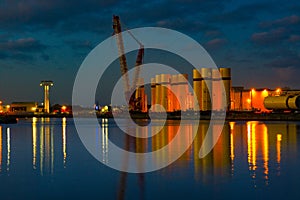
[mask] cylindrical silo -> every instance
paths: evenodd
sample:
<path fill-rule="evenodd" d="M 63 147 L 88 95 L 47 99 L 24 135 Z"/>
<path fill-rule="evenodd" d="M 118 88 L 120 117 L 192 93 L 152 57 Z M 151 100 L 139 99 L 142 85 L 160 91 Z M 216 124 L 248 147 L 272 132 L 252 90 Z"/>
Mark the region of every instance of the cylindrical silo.
<path fill-rule="evenodd" d="M 178 96 L 178 76 L 176 75 L 172 75 L 171 78 L 171 92 L 172 90 L 171 97 L 172 95 L 171 100 L 172 104 L 171 102 L 172 111 L 176 111 L 180 110 L 179 100 L 177 94 Z"/>
<path fill-rule="evenodd" d="M 201 75 L 203 79 L 201 82 L 201 98 L 202 96 L 201 102 L 201 106 L 200 110 L 203 111 L 207 111 L 211 110 L 211 104 L 210 91 L 212 91 L 212 82 L 211 78 L 212 72 L 211 68 L 201 68 Z"/>
<path fill-rule="evenodd" d="M 156 83 L 155 96 L 155 100 L 156 104 L 162 105 L 161 104 L 161 75 L 156 75 L 155 77 Z M 161 111 L 158 106 L 156 109 L 155 107 L 155 111 L 157 112 L 161 112 Z"/>
<path fill-rule="evenodd" d="M 219 69 L 212 69 L 212 91 L 211 97 L 212 97 L 211 101 L 212 105 L 212 110 L 214 110 L 218 111 L 224 109 L 224 107 L 222 107 L 224 104 L 225 98 L 222 98 L 222 82 L 220 73 Z"/>
<path fill-rule="evenodd" d="M 155 78 L 151 78 L 151 104 L 152 108 L 151 108 L 154 113 L 155 111 L 155 107 L 152 105 L 156 104 L 155 97 L 156 99 L 156 82 Z"/>
<path fill-rule="evenodd" d="M 188 87 L 188 74 L 179 74 L 178 77 L 178 93 L 180 105 L 180 110 L 182 111 L 186 111 L 187 109 L 187 103 Z"/>
<path fill-rule="evenodd" d="M 225 94 L 222 95 L 225 95 L 226 99 L 226 100 L 223 105 L 223 106 L 221 107 L 226 108 L 226 110 L 229 110 L 230 109 L 230 105 L 231 99 L 230 100 L 231 83 L 231 69 L 229 68 L 220 68 L 220 72 L 223 83 L 224 84 Z"/>
<path fill-rule="evenodd" d="M 161 74 L 161 104 L 165 109 L 168 112 L 170 112 L 169 107 L 170 107 L 169 104 L 170 100 L 169 96 L 170 97 L 169 93 L 170 87 L 170 75 L 168 74 Z"/>
<path fill-rule="evenodd" d="M 195 69 L 193 69 L 193 84 L 194 96 L 195 100 L 194 103 L 194 109 L 195 111 L 199 111 L 200 110 L 201 94 L 202 94 L 201 91 L 201 84 L 202 78 L 199 70 Z"/>

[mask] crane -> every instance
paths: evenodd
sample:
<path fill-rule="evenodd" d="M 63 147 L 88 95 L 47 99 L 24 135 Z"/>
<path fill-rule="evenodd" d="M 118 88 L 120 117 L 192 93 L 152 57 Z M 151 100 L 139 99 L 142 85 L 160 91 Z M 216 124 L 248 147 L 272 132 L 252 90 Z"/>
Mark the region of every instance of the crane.
<path fill-rule="evenodd" d="M 120 66 L 122 77 L 123 77 L 124 91 L 126 102 L 130 103 L 129 104 L 129 110 L 132 111 L 140 111 L 141 109 L 139 101 L 141 100 L 135 97 L 135 93 L 137 85 L 137 81 L 139 76 L 140 70 L 138 66 L 142 64 L 143 63 L 144 51 L 144 47 L 142 43 L 138 41 L 138 40 L 128 29 L 127 31 L 130 35 L 140 46 L 137 57 L 135 65 L 135 72 L 134 74 L 132 87 L 130 87 L 130 83 L 128 73 L 127 75 L 128 70 L 126 58 L 124 48 L 121 25 L 119 16 L 113 15 L 113 26 L 114 34 L 116 34 L 116 38 L 117 42 L 119 57 Z M 130 95 L 132 90 L 133 91 L 134 91 L 132 95 Z"/>

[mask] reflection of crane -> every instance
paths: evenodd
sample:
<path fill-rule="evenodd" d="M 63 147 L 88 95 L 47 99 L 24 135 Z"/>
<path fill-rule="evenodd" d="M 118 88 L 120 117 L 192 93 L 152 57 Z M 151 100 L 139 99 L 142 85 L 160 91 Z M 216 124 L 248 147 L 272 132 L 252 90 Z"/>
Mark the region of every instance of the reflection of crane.
<path fill-rule="evenodd" d="M 144 47 L 142 43 L 138 41 L 136 37 L 128 30 L 127 29 L 128 32 L 131 36 L 140 46 L 137 57 L 135 65 L 135 70 L 132 87 L 130 87 L 130 84 L 128 74 L 127 75 L 128 69 L 127 64 L 126 57 L 124 53 L 124 45 L 122 35 L 121 25 L 119 17 L 114 15 L 113 18 L 113 24 L 114 34 L 116 34 L 116 37 L 118 48 L 120 65 L 122 77 L 123 77 L 124 91 L 126 101 L 129 102 L 129 109 L 133 111 L 140 111 L 141 109 L 139 105 L 141 104 L 138 101 L 140 100 L 135 98 L 135 93 L 137 82 L 139 75 L 140 71 L 138 66 L 142 64 L 144 55 Z M 131 91 L 134 91 L 132 95 L 130 97 Z"/>

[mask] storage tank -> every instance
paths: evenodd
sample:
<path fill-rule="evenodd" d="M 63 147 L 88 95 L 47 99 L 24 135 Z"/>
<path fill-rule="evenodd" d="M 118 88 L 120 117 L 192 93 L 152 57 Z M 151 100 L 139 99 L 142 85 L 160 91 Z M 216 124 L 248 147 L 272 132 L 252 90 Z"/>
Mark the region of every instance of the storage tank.
<path fill-rule="evenodd" d="M 294 97 L 290 97 L 288 100 L 288 106 L 290 109 L 294 109 L 295 110 L 300 109 L 300 96 L 292 96 Z"/>
<path fill-rule="evenodd" d="M 171 78 L 171 91 L 172 89 L 171 98 L 171 102 L 172 108 L 173 110 L 171 111 L 175 111 L 180 110 L 179 100 L 179 96 L 177 96 L 179 92 L 178 77 L 177 75 L 172 75 Z"/>
<path fill-rule="evenodd" d="M 201 84 L 202 78 L 200 73 L 197 69 L 193 69 L 193 86 L 195 102 L 194 109 L 195 111 L 199 111 L 200 109 L 201 93 Z M 197 102 L 199 103 L 196 103 Z"/>
<path fill-rule="evenodd" d="M 201 75 L 203 79 L 201 82 L 201 97 L 202 97 L 200 105 L 201 105 L 201 111 L 206 111 L 211 110 L 211 104 L 210 91 L 212 91 L 212 69 L 210 68 L 201 68 Z"/>
<path fill-rule="evenodd" d="M 155 78 L 151 78 L 151 105 L 152 107 L 155 103 L 156 105 L 156 100 L 155 102 L 156 98 L 156 80 Z M 150 108 L 155 112 L 155 108 L 154 107 Z"/>
<path fill-rule="evenodd" d="M 226 102 L 223 102 L 222 108 L 224 108 L 225 107 L 228 111 L 230 107 L 230 99 L 231 83 L 231 69 L 229 68 L 220 68 L 220 72 L 224 86 L 225 92 L 226 93 L 222 95 L 224 96 L 224 95 L 226 96 L 225 101 Z"/>
<path fill-rule="evenodd" d="M 170 112 L 171 108 L 170 107 L 170 75 L 168 74 L 161 74 L 161 104 L 165 109 L 168 112 Z"/>
<path fill-rule="evenodd" d="M 155 90 L 155 104 L 159 104 L 160 105 L 162 104 L 161 99 L 162 99 L 161 94 L 161 75 L 156 75 L 155 78 L 156 85 Z M 161 112 L 160 108 L 159 110 L 160 107 L 158 107 L 156 108 L 155 109 L 156 112 Z"/>
<path fill-rule="evenodd" d="M 263 103 L 265 108 L 269 110 L 285 110 L 290 109 L 288 105 L 289 98 L 293 97 L 291 96 L 268 96 L 267 98 L 266 96 Z"/>

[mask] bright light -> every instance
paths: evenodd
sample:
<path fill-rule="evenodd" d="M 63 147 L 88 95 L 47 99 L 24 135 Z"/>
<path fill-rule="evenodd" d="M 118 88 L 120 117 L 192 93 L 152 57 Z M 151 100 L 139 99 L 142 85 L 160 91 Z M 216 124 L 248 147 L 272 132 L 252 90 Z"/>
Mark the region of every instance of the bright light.
<path fill-rule="evenodd" d="M 251 104 L 249 103 L 251 103 L 251 99 L 249 97 L 247 100 L 247 103 Z"/>
<path fill-rule="evenodd" d="M 62 106 L 61 108 L 62 110 L 66 110 L 67 107 L 66 106 Z"/>
<path fill-rule="evenodd" d="M 255 91 L 256 92 L 254 88 L 252 89 L 251 90 L 251 94 L 254 95 L 255 95 Z"/>
<path fill-rule="evenodd" d="M 0 101 L 0 104 L 2 104 L 2 101 Z"/>
<path fill-rule="evenodd" d="M 10 108 L 10 105 L 5 106 L 8 108 Z"/>
<path fill-rule="evenodd" d="M 267 97 L 268 96 L 268 92 L 267 89 L 264 89 L 262 93 L 263 98 L 264 97 Z"/>
<path fill-rule="evenodd" d="M 37 108 L 36 107 L 32 107 L 31 109 L 32 111 L 36 111 Z"/>
<path fill-rule="evenodd" d="M 277 141 L 281 141 L 282 139 L 282 135 L 281 134 L 277 134 Z"/>

